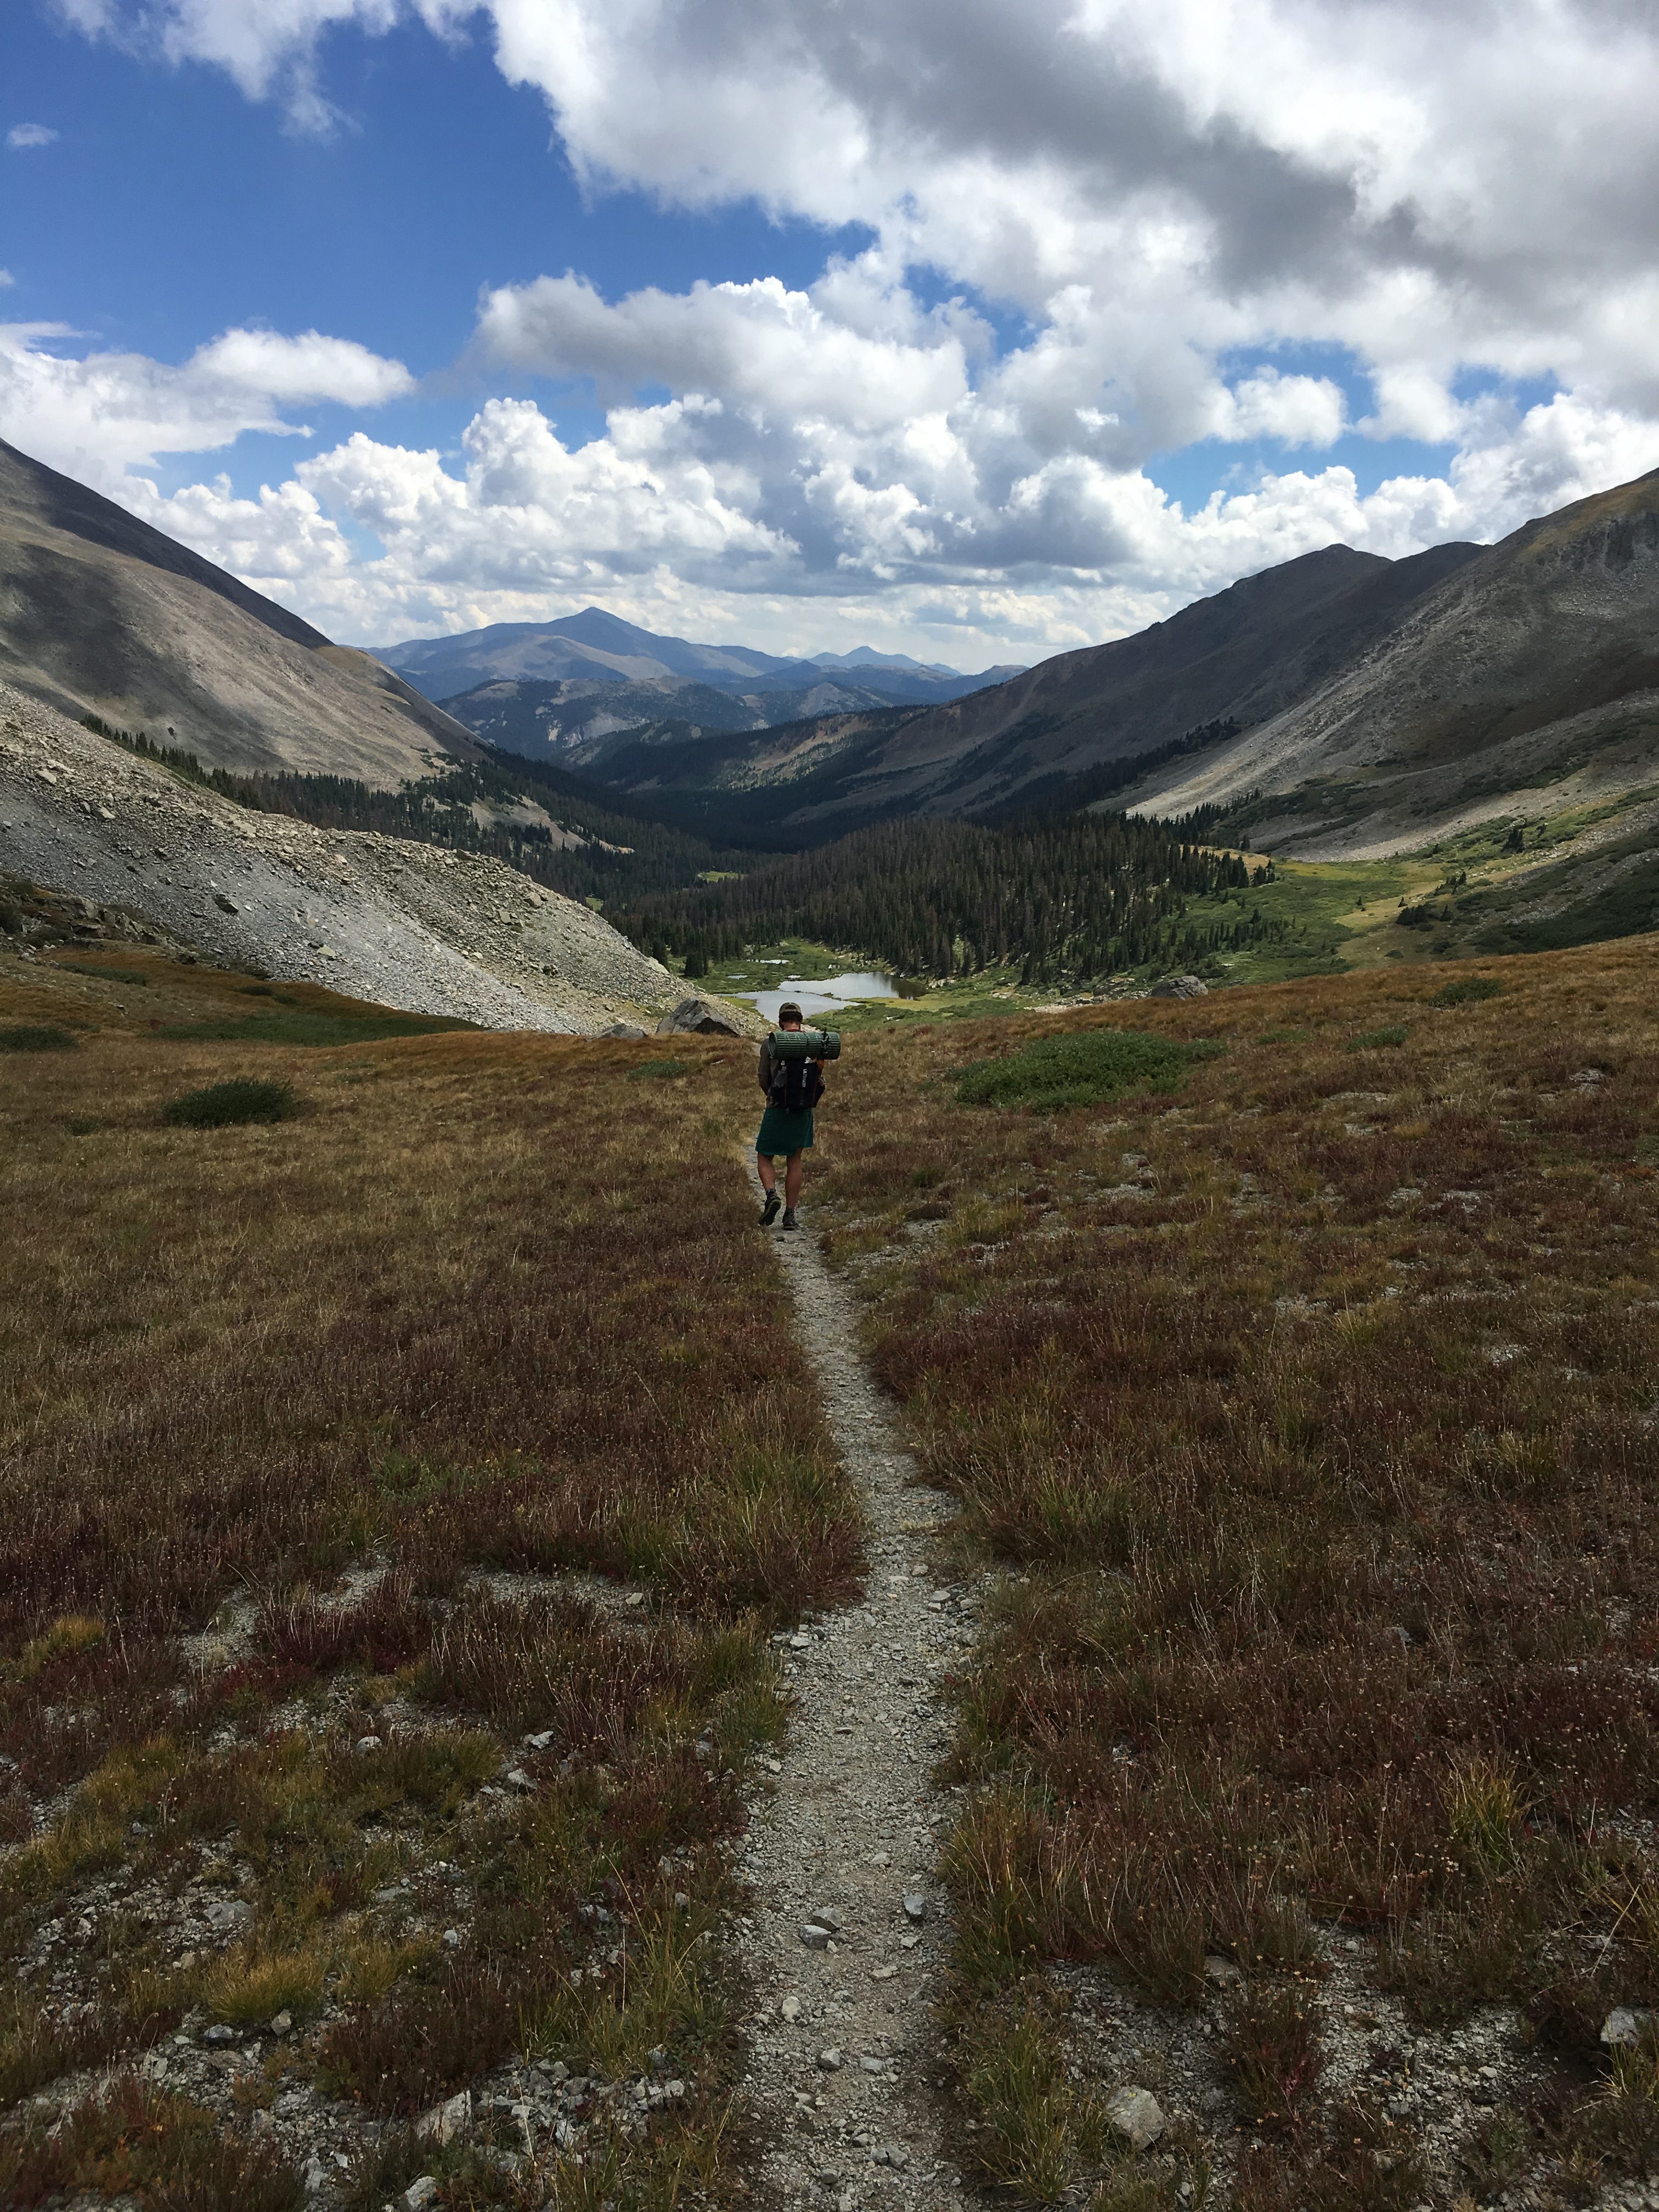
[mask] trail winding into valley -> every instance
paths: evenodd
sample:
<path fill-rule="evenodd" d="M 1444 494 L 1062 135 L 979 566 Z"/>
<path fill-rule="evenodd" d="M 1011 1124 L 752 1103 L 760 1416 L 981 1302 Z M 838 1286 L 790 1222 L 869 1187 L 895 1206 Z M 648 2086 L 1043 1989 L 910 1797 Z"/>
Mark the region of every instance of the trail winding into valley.
<path fill-rule="evenodd" d="M 827 1269 L 809 1232 L 775 1238 L 802 1344 L 812 1361 L 837 1449 L 858 1489 L 866 1520 L 869 1565 L 864 1600 L 780 1638 L 795 1709 L 790 1746 L 772 1792 L 757 1804 L 743 1866 L 753 1898 L 741 1935 L 754 1996 L 749 2091 L 763 2130 L 762 2191 L 768 2205 L 953 2212 L 968 2191 L 940 2141 L 934 2008 L 950 1935 L 934 1863 L 953 1799 L 929 1779 L 945 1739 L 939 1686 L 971 1635 L 973 1595 L 935 1581 L 930 1539 L 953 1510 L 939 1493 L 918 1487 L 890 1412 L 860 1358 L 853 1302 Z"/>

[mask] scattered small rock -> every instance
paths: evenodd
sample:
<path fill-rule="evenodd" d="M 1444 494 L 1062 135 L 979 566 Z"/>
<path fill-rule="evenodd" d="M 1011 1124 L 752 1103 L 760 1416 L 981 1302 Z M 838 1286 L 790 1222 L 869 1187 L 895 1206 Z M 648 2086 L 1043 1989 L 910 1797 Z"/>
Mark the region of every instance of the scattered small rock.
<path fill-rule="evenodd" d="M 409 2212 L 421 2212 L 438 2196 L 439 2184 L 435 2177 L 425 2173 L 409 2185 L 400 2201 Z"/>
<path fill-rule="evenodd" d="M 278 2038 L 285 2037 L 291 2030 L 293 2024 L 291 2014 L 285 2009 L 277 2013 L 270 2022 L 270 2033 Z"/>
<path fill-rule="evenodd" d="M 902 1908 L 906 1917 L 913 1923 L 919 1923 L 927 1918 L 927 1905 L 925 1894 L 919 1892 L 908 1892 L 903 1895 Z"/>
<path fill-rule="evenodd" d="M 471 2091 L 464 2090 L 426 2112 L 415 2123 L 415 2134 L 423 2142 L 441 2147 L 450 2142 L 471 2126 L 472 2117 L 472 2101 Z"/>
<path fill-rule="evenodd" d="M 841 2070 L 843 2062 L 843 2056 L 840 2048 L 832 2046 L 818 2052 L 817 2063 L 820 2069 L 829 2073 Z"/>
<path fill-rule="evenodd" d="M 832 1930 L 816 1922 L 810 1921 L 801 1925 L 800 1939 L 804 1946 L 809 1949 L 820 1951 L 828 1948 Z"/>
<path fill-rule="evenodd" d="M 1653 2033 L 1659 2015 L 1648 2009 L 1619 2006 L 1609 2012 L 1601 2029 L 1601 2042 L 1611 2047 L 1632 2047 L 1638 2045 Z"/>
<path fill-rule="evenodd" d="M 377 1735 L 364 1735 L 356 1741 L 356 1748 L 359 1753 L 368 1753 L 377 1751 L 382 1747 L 383 1739 Z"/>
<path fill-rule="evenodd" d="M 235 2041 L 235 2032 L 229 2025 L 216 2023 L 207 2027 L 203 2033 L 202 2039 L 204 2044 L 211 2046 L 222 2047 Z"/>
<path fill-rule="evenodd" d="M 1166 2123 L 1161 2108 L 1152 2093 L 1139 2087 L 1125 2086 L 1114 2091 L 1105 2107 L 1107 2121 L 1138 2151 L 1146 2148 L 1164 2133 Z"/>

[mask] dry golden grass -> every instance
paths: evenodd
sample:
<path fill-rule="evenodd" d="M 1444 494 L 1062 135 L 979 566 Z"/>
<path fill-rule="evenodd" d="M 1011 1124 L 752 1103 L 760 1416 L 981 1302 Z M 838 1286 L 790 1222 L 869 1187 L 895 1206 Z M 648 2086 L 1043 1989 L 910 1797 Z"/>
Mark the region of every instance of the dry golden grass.
<path fill-rule="evenodd" d="M 1616 2089 L 1597 2033 L 1610 2006 L 1659 2002 L 1659 1258 L 1655 1243 L 1659 1079 L 1654 940 L 1492 966 L 1494 995 L 1433 1003 L 1467 969 L 1334 978 L 1069 1018 L 1225 1048 L 1188 1069 L 1179 1092 L 1051 1114 L 959 1103 L 952 1071 L 1060 1027 L 1032 1018 L 860 1040 L 848 1062 L 817 1189 L 830 1203 L 834 1248 L 868 1292 L 873 1355 L 904 1407 L 928 1477 L 958 1493 L 972 1542 L 1021 1571 L 961 1686 L 956 1773 L 976 1785 L 952 1850 L 965 1983 L 984 2000 L 1048 1960 L 1095 1960 L 1177 2008 L 1200 2000 L 1205 1956 L 1221 1951 L 1267 1984 L 1319 1982 L 1337 1929 L 1361 1933 L 1378 1979 L 1431 2031 L 1497 2001 L 1517 2004 L 1534 2037 L 1528 2163 L 1545 2173 L 1632 2171 L 1653 2155 L 1659 2112 Z M 1296 2124 L 1251 2163 L 1250 2203 L 1310 2205 L 1357 2122 L 1322 2098 L 1313 2048 L 1282 2058 Z M 1273 2002 L 1257 2004 L 1256 2094 L 1279 2063 Z M 1395 2194 L 1417 2187 L 1412 2158 L 1390 2153 Z"/>
<path fill-rule="evenodd" d="M 278 1999 L 299 2025 L 284 2063 L 374 2115 L 410 2115 L 517 2050 L 619 2067 L 665 2045 L 693 2094 L 615 2157 L 694 2167 L 714 2197 L 735 2186 L 727 1981 L 717 1945 L 692 1943 L 724 1899 L 744 1761 L 782 1722 L 766 1629 L 853 1585 L 860 1533 L 753 1224 L 733 1139 L 753 1081 L 747 1052 L 695 1039 L 676 1046 L 681 1075 L 629 1081 L 648 1048 L 461 1032 L 310 1049 L 282 1042 L 167 1036 L 265 1007 L 247 982 L 122 950 L 76 960 L 147 970 L 148 985 L 4 964 L 0 1020 L 70 1027 L 77 1050 L 8 1054 L 0 1119 L 9 1235 L 0 1251 L 0 1950 L 22 1994 L 0 2057 L 7 2094 L 24 2097 L 92 2051 L 119 2062 L 179 2022 L 250 2024 Z M 240 1075 L 291 1084 L 302 1112 L 270 1126 L 179 1128 L 162 1111 L 180 1092 Z M 100 2182 L 104 2124 L 90 2112 L 67 2154 L 0 2130 L 0 2194 Z M 234 1936 L 181 1964 L 168 1901 L 231 1878 L 251 1911 Z M 374 1012 L 315 989 L 288 994 L 322 1030 Z M 571 1572 L 638 1585 L 643 1605 L 596 1605 Z M 100 1936 L 80 1948 L 38 1932 L 88 1907 Z M 518 1764 L 533 1787 L 502 1794 L 495 1778 Z M 455 2202 L 496 2202 L 474 2175 Z M 479 1574 L 520 1577 L 494 1595 Z"/>

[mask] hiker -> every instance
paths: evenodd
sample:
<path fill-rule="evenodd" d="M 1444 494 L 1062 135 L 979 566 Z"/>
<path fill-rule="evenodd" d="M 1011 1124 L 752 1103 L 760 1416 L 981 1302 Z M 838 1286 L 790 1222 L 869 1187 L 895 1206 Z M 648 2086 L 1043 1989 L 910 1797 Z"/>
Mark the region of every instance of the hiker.
<path fill-rule="evenodd" d="M 757 1170 L 766 1197 L 759 1222 L 764 1228 L 775 1220 L 780 1209 L 774 1159 L 779 1153 L 785 1157 L 784 1208 L 781 1228 L 791 1232 L 798 1227 L 796 1212 L 804 1176 L 804 1152 L 814 1145 L 813 1109 L 826 1088 L 821 1062 L 816 1060 L 774 1060 L 769 1039 L 761 1046 L 758 1074 L 768 1103 L 757 1139 Z M 804 1026 L 800 1006 L 787 1001 L 779 1008 L 779 1029 L 795 1033 Z"/>

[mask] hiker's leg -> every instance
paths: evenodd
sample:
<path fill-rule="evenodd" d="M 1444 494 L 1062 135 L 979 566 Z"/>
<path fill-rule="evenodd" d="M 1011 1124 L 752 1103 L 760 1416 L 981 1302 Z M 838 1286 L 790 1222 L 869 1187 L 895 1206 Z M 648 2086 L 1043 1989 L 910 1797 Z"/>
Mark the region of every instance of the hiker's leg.
<path fill-rule="evenodd" d="M 775 1171 L 772 1158 L 768 1154 L 757 1152 L 757 1170 L 763 1190 L 769 1194 L 775 1188 Z"/>
<path fill-rule="evenodd" d="M 799 1150 L 787 1155 L 786 1162 L 785 1190 L 785 1200 L 787 1209 L 793 1211 L 799 1200 L 804 1176 L 804 1152 Z"/>

